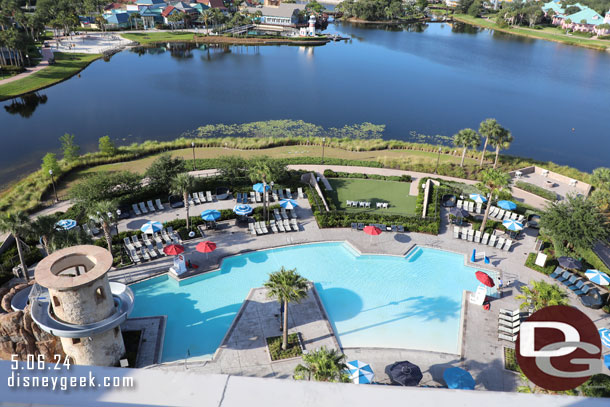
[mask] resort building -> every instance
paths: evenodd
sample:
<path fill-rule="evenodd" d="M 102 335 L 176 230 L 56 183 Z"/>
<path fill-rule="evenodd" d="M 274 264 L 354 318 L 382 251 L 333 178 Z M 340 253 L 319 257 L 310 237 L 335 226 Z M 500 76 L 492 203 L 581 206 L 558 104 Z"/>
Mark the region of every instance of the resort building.
<path fill-rule="evenodd" d="M 104 18 L 106 22 L 108 28 L 114 28 L 118 29 L 125 28 L 129 28 L 130 24 L 129 13 L 125 12 L 118 12 L 110 14 L 104 14 Z"/>
<path fill-rule="evenodd" d="M 300 12 L 303 6 L 299 4 L 291 4 L 281 3 L 277 6 L 250 7 L 246 9 L 249 13 L 254 14 L 259 11 L 262 13 L 259 22 L 262 24 L 289 26 L 296 26 L 300 21 Z"/>
<path fill-rule="evenodd" d="M 542 8 L 546 16 L 552 16 L 552 22 L 554 25 L 561 26 L 562 29 L 583 32 L 588 32 L 597 35 L 606 35 L 610 34 L 610 9 L 606 14 L 604 18 L 594 10 L 586 6 L 579 3 L 574 4 L 565 9 L 556 1 L 552 1 L 543 5 Z M 566 14 L 567 10 L 574 7 L 580 10 L 571 14 Z"/>

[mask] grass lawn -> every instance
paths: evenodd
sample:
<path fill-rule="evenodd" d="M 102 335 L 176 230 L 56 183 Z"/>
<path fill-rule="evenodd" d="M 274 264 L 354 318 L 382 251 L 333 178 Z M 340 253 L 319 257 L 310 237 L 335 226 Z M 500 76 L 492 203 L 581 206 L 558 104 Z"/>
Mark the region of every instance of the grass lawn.
<path fill-rule="evenodd" d="M 453 18 L 457 21 L 463 22 L 512 34 L 564 43 L 571 45 L 575 45 L 602 50 L 610 49 L 610 41 L 602 40 L 594 40 L 577 36 L 571 36 L 560 33 L 555 29 L 550 27 L 540 30 L 532 29 L 521 27 L 512 27 L 500 28 L 495 22 L 462 14 L 454 14 Z"/>
<path fill-rule="evenodd" d="M 143 45 L 162 42 L 175 41 L 193 41 L 194 37 L 194 33 L 190 32 L 174 32 L 168 31 L 166 32 L 140 33 L 129 33 L 121 34 L 122 37 L 132 41 L 135 41 Z"/>
<path fill-rule="evenodd" d="M 47 67 L 27 77 L 0 86 L 0 100 L 6 99 L 40 89 L 62 81 L 74 75 L 83 69 L 93 61 L 101 57 L 99 54 L 79 54 L 55 53 L 55 64 Z"/>
<path fill-rule="evenodd" d="M 410 183 L 406 182 L 389 181 L 365 179 L 357 179 L 335 178 L 337 179 L 328 179 L 334 190 L 326 192 L 334 202 L 338 209 L 347 211 L 360 212 L 364 211 L 379 214 L 397 214 L 408 215 L 415 214 L 416 196 L 409 196 Z M 371 209 L 359 208 L 350 208 L 346 207 L 346 200 L 357 201 L 366 201 L 371 202 Z M 389 202 L 389 207 L 386 209 L 378 209 L 375 207 L 377 202 Z"/>

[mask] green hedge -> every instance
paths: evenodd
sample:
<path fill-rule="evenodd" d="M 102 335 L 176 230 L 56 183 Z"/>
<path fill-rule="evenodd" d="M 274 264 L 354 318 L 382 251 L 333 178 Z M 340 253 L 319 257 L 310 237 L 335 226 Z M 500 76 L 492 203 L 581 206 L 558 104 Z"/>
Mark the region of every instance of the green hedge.
<path fill-rule="evenodd" d="M 404 182 L 412 182 L 412 178 L 410 175 L 392 176 L 387 176 L 375 174 L 354 173 L 342 172 L 336 172 L 327 168 L 323 173 L 325 177 L 330 178 L 354 178 L 365 179 L 382 180 Z"/>
<path fill-rule="evenodd" d="M 535 264 L 536 256 L 537 258 L 537 253 L 530 253 L 526 259 L 525 266 L 529 268 L 542 273 L 546 275 L 550 275 L 554 271 L 558 265 L 557 260 L 553 258 L 549 257 L 547 258 L 546 267 L 541 267 Z"/>
<path fill-rule="evenodd" d="M 545 189 L 536 185 L 522 181 L 516 181 L 515 186 L 521 189 L 539 196 L 550 201 L 557 201 L 557 194 L 551 191 Z"/>

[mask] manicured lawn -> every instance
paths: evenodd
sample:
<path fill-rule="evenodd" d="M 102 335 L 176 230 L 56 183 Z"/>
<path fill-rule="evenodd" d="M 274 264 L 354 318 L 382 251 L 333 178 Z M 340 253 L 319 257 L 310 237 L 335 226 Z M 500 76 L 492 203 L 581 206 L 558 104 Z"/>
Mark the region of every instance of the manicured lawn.
<path fill-rule="evenodd" d="M 79 54 L 55 53 L 55 64 L 45 68 L 25 78 L 17 80 L 8 84 L 0 85 L 0 100 L 6 99 L 44 88 L 64 80 L 74 75 L 83 69 L 91 62 L 101 57 L 99 54 Z"/>
<path fill-rule="evenodd" d="M 404 182 L 363 179 L 355 179 L 337 178 L 335 179 L 328 179 L 334 191 L 328 191 L 328 194 L 334 202 L 338 209 L 343 210 L 357 212 L 371 212 L 379 214 L 399 214 L 406 215 L 415 214 L 415 210 L 416 196 L 409 196 L 410 183 Z M 371 209 L 359 208 L 349 208 L 345 205 L 347 200 L 354 201 L 364 201 L 371 202 Z M 376 202 L 389 202 L 389 207 L 386 209 L 376 209 Z"/>
<path fill-rule="evenodd" d="M 194 33 L 190 32 L 174 32 L 169 31 L 169 32 L 140 33 L 131 33 L 121 34 L 122 37 L 130 40 L 135 41 L 143 45 L 154 43 L 164 42 L 171 41 L 192 41 L 194 37 Z"/>
<path fill-rule="evenodd" d="M 462 14 L 455 14 L 453 19 L 463 22 L 512 34 L 541 39 L 564 43 L 571 45 L 575 45 L 602 50 L 604 50 L 610 47 L 610 41 L 602 40 L 593 40 L 577 36 L 572 36 L 559 33 L 556 29 L 552 28 L 538 30 L 519 27 L 512 27 L 500 28 L 495 22 Z"/>

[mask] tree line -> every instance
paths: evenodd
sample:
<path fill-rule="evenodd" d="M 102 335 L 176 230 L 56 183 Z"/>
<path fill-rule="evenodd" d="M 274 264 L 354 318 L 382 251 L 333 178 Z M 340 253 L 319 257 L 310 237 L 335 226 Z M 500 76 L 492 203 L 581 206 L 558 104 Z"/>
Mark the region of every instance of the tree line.
<path fill-rule="evenodd" d="M 387 21 L 403 19 L 412 19 L 424 17 L 424 12 L 428 5 L 428 1 L 424 0 L 410 1 L 404 2 L 400 0 L 345 0 L 337 5 L 335 9 L 344 13 L 344 18 L 355 18 L 368 21 Z"/>

